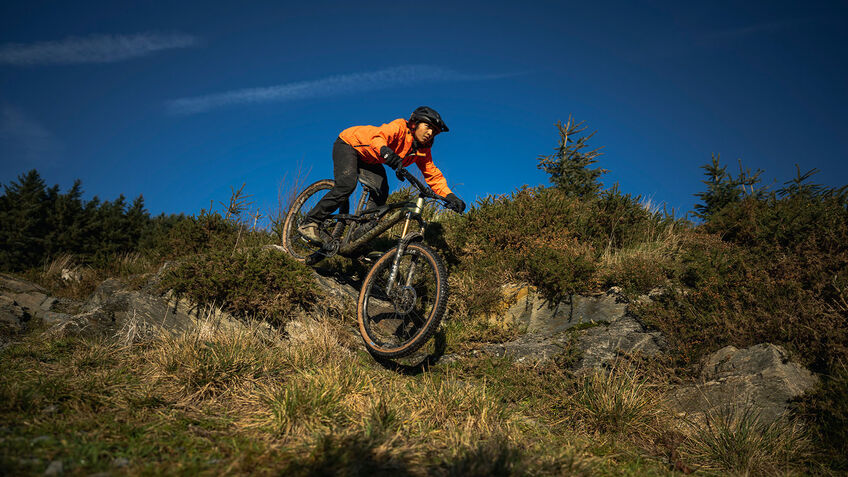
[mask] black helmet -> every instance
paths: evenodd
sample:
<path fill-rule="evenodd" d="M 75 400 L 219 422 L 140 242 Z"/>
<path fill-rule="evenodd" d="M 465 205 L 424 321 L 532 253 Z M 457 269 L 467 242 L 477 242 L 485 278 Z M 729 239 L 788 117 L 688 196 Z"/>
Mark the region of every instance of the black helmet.
<path fill-rule="evenodd" d="M 420 106 L 414 110 L 408 122 L 413 123 L 425 122 L 439 129 L 440 132 L 448 132 L 449 129 L 442 119 L 438 112 L 431 108 L 426 106 Z"/>

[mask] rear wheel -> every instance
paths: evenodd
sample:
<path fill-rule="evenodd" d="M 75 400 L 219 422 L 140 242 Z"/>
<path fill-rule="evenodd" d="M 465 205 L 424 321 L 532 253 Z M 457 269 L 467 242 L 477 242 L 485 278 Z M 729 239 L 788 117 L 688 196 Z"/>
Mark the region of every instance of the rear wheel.
<path fill-rule="evenodd" d="M 310 242 L 303 238 L 298 231 L 298 227 L 303 224 L 305 217 L 315 206 L 335 185 L 334 180 L 325 179 L 314 183 L 309 186 L 295 198 L 285 218 L 282 236 L 282 244 L 289 254 L 297 260 L 303 262 L 314 253 L 321 250 L 321 246 Z M 336 220 L 326 220 L 320 227 L 322 232 L 330 236 L 334 236 L 334 231 L 338 223 Z M 345 214 L 349 207 L 347 201 L 340 208 Z"/>
<path fill-rule="evenodd" d="M 395 282 L 390 290 L 388 284 L 392 266 L 398 251 L 396 247 L 387 252 L 376 262 L 368 273 L 362 285 L 357 308 L 360 332 L 369 351 L 376 356 L 387 358 L 399 358 L 409 355 L 424 345 L 437 330 L 446 308 L 448 292 L 447 274 L 440 258 L 428 247 L 419 243 L 411 243 L 406 248 L 400 258 Z"/>

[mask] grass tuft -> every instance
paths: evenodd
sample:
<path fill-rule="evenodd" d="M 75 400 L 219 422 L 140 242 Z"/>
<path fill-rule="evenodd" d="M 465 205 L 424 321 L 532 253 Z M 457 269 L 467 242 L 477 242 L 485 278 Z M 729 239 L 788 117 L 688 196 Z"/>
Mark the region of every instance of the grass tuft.
<path fill-rule="evenodd" d="M 798 422 L 788 419 L 779 419 L 772 422 L 764 422 L 754 410 L 749 407 L 742 408 L 724 408 L 707 414 L 703 422 L 693 426 L 694 431 L 690 439 L 684 442 L 680 452 L 692 462 L 697 462 L 706 469 L 738 475 L 784 475 L 792 471 L 798 471 L 800 467 L 810 456 L 810 442 L 807 435 Z"/>

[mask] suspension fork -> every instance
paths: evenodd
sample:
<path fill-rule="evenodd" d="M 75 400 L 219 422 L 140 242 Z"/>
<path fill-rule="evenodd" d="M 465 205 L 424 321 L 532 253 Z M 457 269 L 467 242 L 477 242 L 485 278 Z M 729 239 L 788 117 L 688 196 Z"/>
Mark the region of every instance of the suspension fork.
<path fill-rule="evenodd" d="M 419 215 L 423 209 L 424 199 L 420 195 L 416 202 L 414 209 L 407 212 L 397 252 L 394 258 L 387 285 L 387 293 L 391 293 L 397 279 L 400 260 L 409 242 L 406 238 L 410 223 L 413 217 Z M 416 266 L 415 260 L 410 264 L 410 268 L 405 279 L 405 286 L 410 286 L 412 281 Z M 423 223 L 420 230 L 423 234 Z"/>

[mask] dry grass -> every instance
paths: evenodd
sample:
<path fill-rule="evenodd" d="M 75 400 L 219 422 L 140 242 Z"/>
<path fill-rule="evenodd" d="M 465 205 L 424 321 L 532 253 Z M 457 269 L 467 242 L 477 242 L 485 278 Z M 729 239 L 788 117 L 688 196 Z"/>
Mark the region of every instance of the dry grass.
<path fill-rule="evenodd" d="M 586 432 L 591 434 L 617 436 L 626 435 L 633 439 L 646 440 L 658 433 L 666 420 L 666 416 L 661 405 L 661 392 L 639 370 L 623 367 L 614 367 L 608 370 L 600 370 L 583 376 L 578 381 L 576 390 L 570 399 L 572 416 L 574 420 L 581 423 Z"/>
<path fill-rule="evenodd" d="M 690 437 L 681 446 L 681 454 L 687 459 L 705 470 L 736 475 L 799 475 L 804 473 L 803 464 L 811 457 L 811 443 L 807 433 L 797 421 L 783 418 L 770 422 L 763 421 L 755 411 L 748 406 L 740 408 L 724 408 L 708 413 L 703 422 L 690 423 Z"/>
<path fill-rule="evenodd" d="M 637 242 L 618 249 L 607 247 L 600 257 L 600 267 L 615 268 L 623 265 L 636 258 L 648 261 L 669 262 L 681 248 L 681 234 L 687 232 L 679 227 L 672 223 L 663 227 L 655 227 L 648 231 L 643 239 Z"/>
<path fill-rule="evenodd" d="M 628 468 L 635 472 L 663 473 L 664 465 L 636 444 L 656 426 L 653 388 L 640 375 L 622 370 L 577 381 L 560 371 L 515 366 L 507 362 L 473 362 L 442 367 L 417 375 L 404 375 L 381 367 L 352 340 L 350 327 L 331 310 L 322 315 L 300 318 L 288 324 L 284 334 L 253 324 L 236 331 L 213 326 L 214 320 L 200 320 L 195 328 L 176 334 L 157 329 L 124 330 L 109 340 L 86 340 L 70 337 L 50 341 L 32 337 L 1 352 L 8 370 L 0 375 L 0 417 L 19 440 L 0 451 L 0 460 L 12 473 L 41 473 L 44 469 L 20 459 L 39 458 L 44 463 L 60 455 L 70 473 L 108 472 L 112 460 L 119 455 L 130 459 L 129 473 L 263 473 L 355 475 L 389 473 L 404 475 L 588 475 Z M 58 436 L 34 449 L 27 443 L 41 435 Z M 610 442 L 601 450 L 598 441 Z"/>

